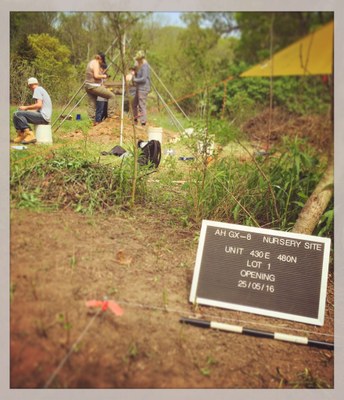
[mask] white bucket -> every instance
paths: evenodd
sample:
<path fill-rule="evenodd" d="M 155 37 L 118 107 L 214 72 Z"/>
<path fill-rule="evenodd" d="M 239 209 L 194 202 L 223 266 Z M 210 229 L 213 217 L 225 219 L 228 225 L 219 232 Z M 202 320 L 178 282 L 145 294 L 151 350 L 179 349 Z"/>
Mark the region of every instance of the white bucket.
<path fill-rule="evenodd" d="M 184 130 L 184 134 L 189 137 L 191 137 L 193 135 L 194 131 L 194 129 L 192 128 L 188 128 Z"/>
<path fill-rule="evenodd" d="M 204 142 L 201 141 L 197 141 L 197 145 L 198 153 L 201 154 L 207 154 L 208 156 L 212 156 L 215 150 L 215 146 L 214 141 L 215 137 L 216 136 L 212 135 L 208 137 L 208 142 L 205 146 Z"/>
<path fill-rule="evenodd" d="M 37 143 L 46 144 L 51 144 L 53 143 L 52 136 L 52 132 L 51 125 L 47 125 L 41 124 L 43 125 L 35 125 L 34 128 Z"/>
<path fill-rule="evenodd" d="M 148 140 L 157 140 L 162 144 L 163 127 L 149 127 L 148 130 Z"/>

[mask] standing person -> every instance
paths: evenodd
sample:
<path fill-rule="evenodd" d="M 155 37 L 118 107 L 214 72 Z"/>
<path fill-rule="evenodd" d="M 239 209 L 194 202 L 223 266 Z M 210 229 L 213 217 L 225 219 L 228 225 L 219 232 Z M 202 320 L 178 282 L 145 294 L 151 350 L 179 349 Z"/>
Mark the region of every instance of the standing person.
<path fill-rule="evenodd" d="M 147 97 L 151 87 L 150 82 L 150 68 L 148 63 L 145 57 L 145 53 L 141 50 L 136 53 L 135 59 L 137 62 L 137 69 L 136 76 L 133 77 L 133 82 L 136 86 L 136 94 L 133 102 L 134 114 L 134 119 L 136 123 L 140 119 L 141 126 L 145 126 L 147 122 L 147 111 L 146 109 Z"/>
<path fill-rule="evenodd" d="M 13 122 L 17 132 L 17 136 L 14 140 L 14 143 L 30 144 L 37 142 L 33 132 L 30 128 L 29 123 L 36 125 L 45 124 L 45 125 L 50 124 L 52 112 L 52 104 L 50 96 L 44 88 L 40 86 L 37 79 L 33 77 L 28 79 L 28 86 L 33 93 L 32 97 L 35 101 L 35 103 L 30 105 L 23 105 L 18 107 L 18 111 L 15 112 L 13 116 Z"/>
<path fill-rule="evenodd" d="M 136 95 L 136 90 L 137 92 L 136 86 L 133 81 L 134 76 L 135 78 L 136 72 L 136 67 L 134 66 L 129 69 L 129 73 L 126 76 L 127 85 L 128 91 L 129 110 L 130 112 L 130 107 L 131 105 L 133 111 L 134 109 L 134 104 L 133 106 L 134 99 Z"/>
<path fill-rule="evenodd" d="M 85 90 L 86 90 L 88 97 L 88 115 L 91 120 L 95 121 L 96 107 L 96 102 L 98 96 L 108 99 L 108 117 L 111 118 L 115 117 L 116 95 L 108 89 L 102 86 L 102 80 L 108 78 L 107 74 L 102 73 L 101 66 L 103 58 L 101 54 L 97 53 L 94 57 L 94 59 L 89 62 L 86 68 Z"/>

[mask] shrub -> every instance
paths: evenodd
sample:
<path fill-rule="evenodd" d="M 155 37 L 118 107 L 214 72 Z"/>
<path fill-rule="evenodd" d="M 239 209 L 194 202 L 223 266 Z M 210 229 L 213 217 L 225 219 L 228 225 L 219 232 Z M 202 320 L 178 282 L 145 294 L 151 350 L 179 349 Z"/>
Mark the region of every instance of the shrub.
<path fill-rule="evenodd" d="M 312 149 L 308 146 L 306 141 L 295 138 L 291 140 L 286 139 L 277 153 L 267 158 L 256 153 L 250 161 L 243 162 L 232 156 L 213 163 L 208 166 L 206 173 L 197 167 L 196 162 L 191 168 L 191 179 L 185 186 L 187 197 L 188 211 L 191 217 L 199 221 L 203 219 L 213 219 L 246 225 L 267 226 L 273 229 L 290 230 L 294 224 L 305 202 L 314 189 L 320 178 L 325 166 L 319 163 Z M 333 227 L 330 213 L 328 213 L 321 223 L 322 233 L 330 232 Z"/>

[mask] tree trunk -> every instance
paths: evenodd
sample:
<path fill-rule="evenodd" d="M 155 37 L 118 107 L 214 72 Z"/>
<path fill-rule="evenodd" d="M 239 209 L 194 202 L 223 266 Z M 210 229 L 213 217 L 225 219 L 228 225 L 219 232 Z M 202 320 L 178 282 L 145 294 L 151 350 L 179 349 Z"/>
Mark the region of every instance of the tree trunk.
<path fill-rule="evenodd" d="M 334 193 L 334 52 L 333 50 L 332 73 L 330 76 L 331 82 L 330 86 L 331 100 L 331 126 L 332 124 L 331 134 L 328 146 L 328 166 L 322 178 L 300 213 L 292 231 L 296 233 L 312 234 L 321 217 L 325 211 Z"/>
<path fill-rule="evenodd" d="M 322 178 L 309 198 L 298 217 L 298 218 L 293 228 L 292 232 L 297 233 L 312 234 L 320 219 L 327 207 L 333 195 L 334 189 L 334 165 L 333 158 L 331 158 L 327 168 Z"/>

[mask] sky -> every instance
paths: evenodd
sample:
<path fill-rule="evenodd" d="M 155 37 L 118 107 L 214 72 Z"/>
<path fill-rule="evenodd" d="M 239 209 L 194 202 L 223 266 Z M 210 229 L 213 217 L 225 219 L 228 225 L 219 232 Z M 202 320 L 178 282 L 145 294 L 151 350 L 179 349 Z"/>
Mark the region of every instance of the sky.
<path fill-rule="evenodd" d="M 163 25 L 169 25 L 185 27 L 185 25 L 180 19 L 180 12 L 158 12 L 160 13 L 155 13 L 153 14 L 157 17 L 155 18 L 159 18 L 159 22 Z"/>

